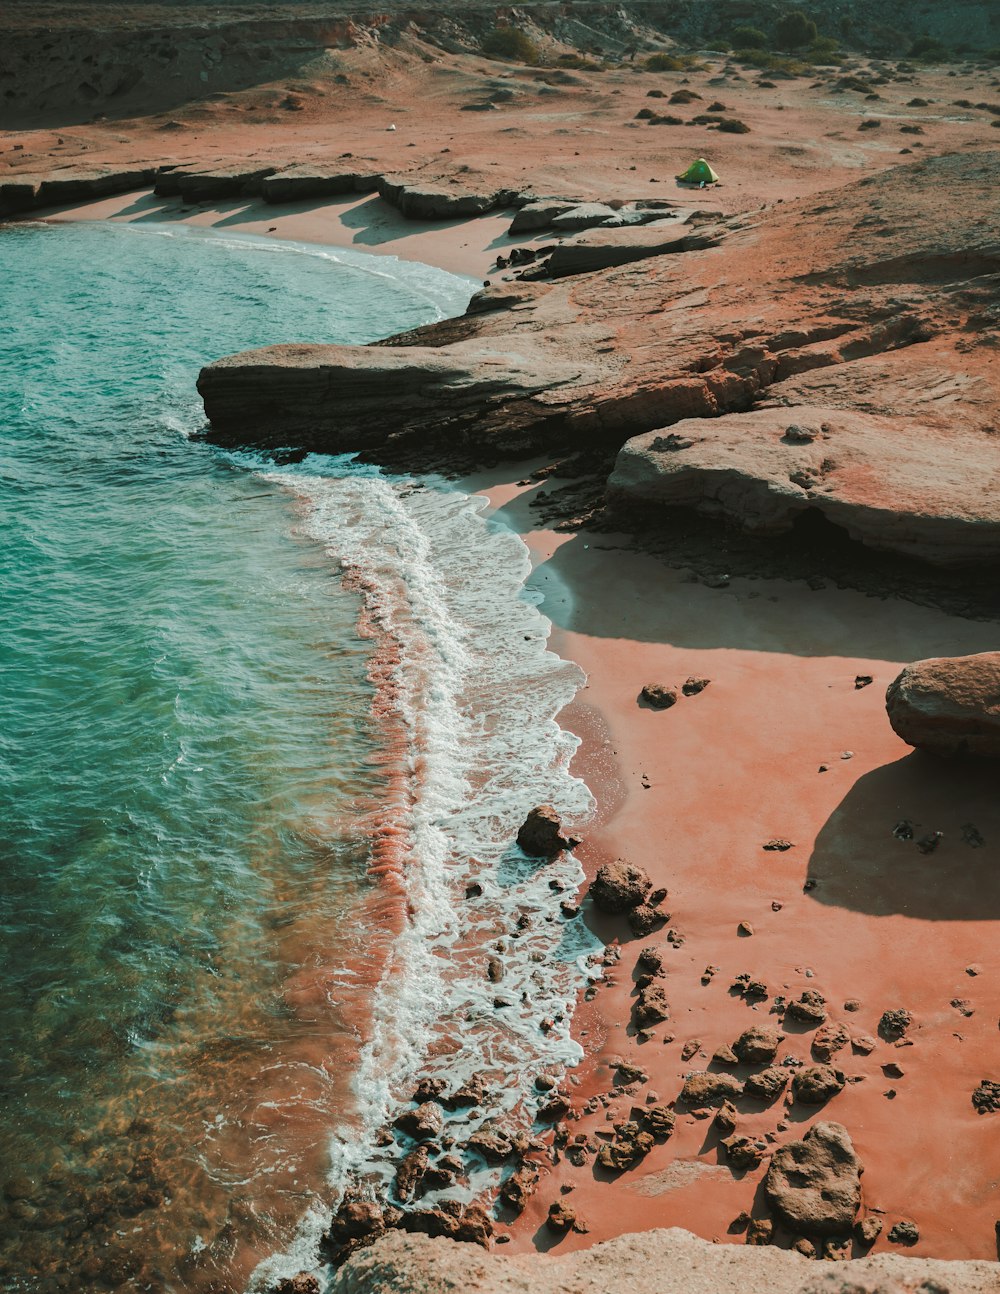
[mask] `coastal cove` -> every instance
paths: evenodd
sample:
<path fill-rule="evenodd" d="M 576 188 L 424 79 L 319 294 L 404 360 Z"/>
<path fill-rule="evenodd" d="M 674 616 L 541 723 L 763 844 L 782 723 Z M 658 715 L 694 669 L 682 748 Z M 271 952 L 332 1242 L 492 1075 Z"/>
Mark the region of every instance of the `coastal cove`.
<path fill-rule="evenodd" d="M 460 4 L 338 13 L 301 4 L 34 5 L 11 0 L 0 44 L 0 507 L 6 520 L 0 586 L 0 1294 L 902 1294 L 996 1294 L 1000 1286 L 1000 701 L 1000 9 L 980 1 L 684 0 L 666 5 Z"/>

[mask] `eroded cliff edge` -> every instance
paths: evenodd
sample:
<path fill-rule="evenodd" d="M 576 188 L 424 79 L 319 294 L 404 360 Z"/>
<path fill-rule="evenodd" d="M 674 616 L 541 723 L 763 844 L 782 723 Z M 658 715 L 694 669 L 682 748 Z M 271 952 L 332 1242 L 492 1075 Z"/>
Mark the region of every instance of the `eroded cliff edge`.
<path fill-rule="evenodd" d="M 392 456 L 404 451 L 453 452 L 486 460 L 595 447 L 620 454 L 607 491 L 612 505 L 648 513 L 681 507 L 730 518 L 751 531 L 779 534 L 806 511 L 822 514 L 861 543 L 944 565 L 1000 561 L 1000 234 L 996 199 L 1000 154 L 982 152 L 920 160 L 823 195 L 728 219 L 699 218 L 696 248 L 561 279 L 486 288 L 464 316 L 364 347 L 283 344 L 223 359 L 203 369 L 198 382 L 214 437 L 227 442 Z"/>

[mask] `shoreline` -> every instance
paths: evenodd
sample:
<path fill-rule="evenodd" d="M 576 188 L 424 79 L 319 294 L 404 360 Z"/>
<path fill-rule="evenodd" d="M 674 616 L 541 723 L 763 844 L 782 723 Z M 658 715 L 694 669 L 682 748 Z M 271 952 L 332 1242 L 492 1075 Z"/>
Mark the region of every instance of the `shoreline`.
<path fill-rule="evenodd" d="M 25 215 L 25 219 L 53 224 L 84 222 L 183 224 L 223 233 L 240 233 L 312 244 L 417 262 L 480 282 L 489 277 L 497 255 L 511 247 L 542 246 L 552 238 L 510 237 L 506 232 L 514 212 L 501 211 L 455 221 L 416 221 L 406 218 L 376 195 L 355 196 L 347 201 L 321 199 L 283 205 L 270 205 L 254 199 L 241 199 L 231 203 L 191 204 L 175 197 L 157 198 L 149 189 Z"/>

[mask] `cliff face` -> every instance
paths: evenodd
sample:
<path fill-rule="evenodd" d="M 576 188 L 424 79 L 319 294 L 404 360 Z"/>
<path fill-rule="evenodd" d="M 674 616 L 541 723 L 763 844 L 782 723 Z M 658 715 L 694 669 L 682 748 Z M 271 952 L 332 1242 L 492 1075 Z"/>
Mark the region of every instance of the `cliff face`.
<path fill-rule="evenodd" d="M 1000 159 L 994 152 L 940 157 L 906 165 L 823 196 L 701 226 L 701 250 L 669 253 L 519 292 L 491 291 L 473 302 L 474 313 L 370 347 L 273 347 L 232 357 L 205 368 L 198 382 L 214 435 L 228 441 L 301 445 L 340 452 L 432 445 L 491 457 L 597 446 L 622 450 L 610 487 L 612 500 L 631 511 L 681 506 L 732 517 L 750 529 L 773 533 L 790 528 L 802 512 L 817 510 L 861 542 L 946 564 L 1000 560 L 1000 380 L 998 376 L 1000 239 L 993 216 Z"/>
<path fill-rule="evenodd" d="M 585 1289 L 620 1294 L 906 1294 L 922 1290 L 947 1290 L 949 1294 L 994 1294 L 997 1280 L 997 1265 L 986 1262 L 950 1262 L 882 1255 L 845 1264 L 813 1263 L 796 1253 L 765 1246 L 713 1245 L 677 1228 L 627 1235 L 563 1257 L 487 1254 L 476 1246 L 394 1232 L 355 1254 L 336 1275 L 329 1294 L 439 1294 L 459 1290 L 469 1294 L 577 1294 Z"/>

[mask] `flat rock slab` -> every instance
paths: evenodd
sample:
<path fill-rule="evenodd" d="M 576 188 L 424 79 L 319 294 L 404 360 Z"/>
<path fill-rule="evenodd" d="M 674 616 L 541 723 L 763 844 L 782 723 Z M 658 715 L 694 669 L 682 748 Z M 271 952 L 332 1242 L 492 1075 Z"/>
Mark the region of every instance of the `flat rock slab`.
<path fill-rule="evenodd" d="M 968 755 L 1000 759 L 1000 652 L 988 652 L 964 657 L 927 659 L 907 666 L 887 690 L 886 706 L 892 729 L 909 745 L 946 757 Z"/>
<path fill-rule="evenodd" d="M 9 214 L 143 189 L 152 184 L 157 174 L 156 167 L 137 167 L 129 169 L 64 170 L 41 178 L 25 177 L 19 180 L 0 184 L 0 214 Z"/>
<path fill-rule="evenodd" d="M 496 193 L 482 193 L 430 184 L 413 184 L 392 176 L 381 176 L 378 181 L 378 191 L 383 200 L 398 209 L 403 216 L 410 219 L 429 220 L 457 219 L 484 214 L 496 206 L 500 196 Z"/>
<path fill-rule="evenodd" d="M 565 1255 L 485 1253 L 479 1246 L 393 1231 L 351 1256 L 333 1278 L 329 1294 L 448 1294 L 458 1288 L 469 1294 L 578 1294 L 582 1290 L 613 1290 L 625 1294 L 771 1294 L 838 1294 L 864 1279 L 880 1294 L 897 1294 L 900 1287 L 913 1289 L 922 1281 L 935 1281 L 950 1294 L 996 1294 L 996 1264 L 983 1261 L 953 1262 L 881 1254 L 846 1264 L 843 1286 L 825 1284 L 829 1274 L 801 1255 L 769 1246 L 713 1244 L 676 1228 L 629 1234 Z"/>
<path fill-rule="evenodd" d="M 790 530 L 798 517 L 810 510 L 817 511 L 862 543 L 945 566 L 1000 560 L 1000 443 L 988 435 L 952 439 L 948 428 L 823 406 L 781 406 L 725 415 L 710 419 L 687 419 L 629 440 L 619 453 L 608 488 L 618 507 L 685 508 L 733 519 L 749 532 L 773 535 Z"/>
<path fill-rule="evenodd" d="M 685 227 L 684 218 L 690 212 L 683 212 L 675 219 L 665 221 L 661 219 L 637 227 L 624 225 L 609 225 L 587 231 L 556 246 L 547 263 L 550 276 L 557 277 L 605 269 L 653 257 L 703 249 L 715 245 L 719 238 L 706 231 L 695 232 Z"/>
<path fill-rule="evenodd" d="M 324 197 L 356 193 L 369 193 L 377 190 L 379 176 L 375 173 L 302 165 L 284 169 L 263 179 L 261 190 L 263 200 L 271 204 L 291 202 L 317 197 Z"/>

